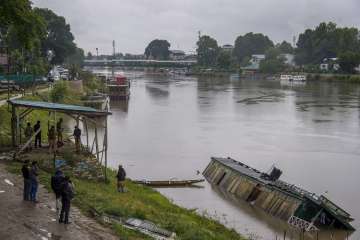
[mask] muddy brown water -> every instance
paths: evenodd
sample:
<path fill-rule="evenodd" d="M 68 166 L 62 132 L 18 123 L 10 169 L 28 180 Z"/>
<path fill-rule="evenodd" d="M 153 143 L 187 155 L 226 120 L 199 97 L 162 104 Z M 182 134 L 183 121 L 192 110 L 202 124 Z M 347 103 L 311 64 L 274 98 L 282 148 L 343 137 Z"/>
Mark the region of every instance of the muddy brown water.
<path fill-rule="evenodd" d="M 267 171 L 273 164 L 283 170 L 282 179 L 316 193 L 325 195 L 352 214 L 355 219 L 353 226 L 360 229 L 360 127 L 359 123 L 360 109 L 360 85 L 331 82 L 315 82 L 303 84 L 291 84 L 274 80 L 256 79 L 240 79 L 236 76 L 225 78 L 196 78 L 173 76 L 154 76 L 135 73 L 127 73 L 130 77 L 137 75 L 132 82 L 130 99 L 128 103 L 120 102 L 110 104 L 113 115 L 109 119 L 109 166 L 116 168 L 119 163 L 124 165 L 130 178 L 152 180 L 201 178 L 197 171 L 202 172 L 209 162 L 211 156 L 232 157 L 262 171 Z M 269 216 L 245 203 L 234 199 L 211 187 L 208 183 L 203 183 L 204 188 L 169 189 L 163 188 L 158 190 L 176 203 L 212 217 L 252 239 L 283 239 L 283 231 L 287 231 L 287 239 L 302 239 L 301 234 L 288 228 L 285 223 Z M 324 231 L 319 234 L 319 239 L 360 239 L 360 232 L 349 233 L 334 231 Z M 317 239 L 316 235 L 308 235 L 303 239 Z"/>

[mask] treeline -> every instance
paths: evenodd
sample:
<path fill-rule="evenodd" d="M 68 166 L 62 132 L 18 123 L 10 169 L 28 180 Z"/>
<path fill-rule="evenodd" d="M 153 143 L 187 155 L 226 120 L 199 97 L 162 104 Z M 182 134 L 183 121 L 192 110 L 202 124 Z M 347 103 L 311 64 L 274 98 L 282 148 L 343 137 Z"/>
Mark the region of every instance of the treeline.
<path fill-rule="evenodd" d="M 199 65 L 203 67 L 211 67 L 221 69 L 238 69 L 249 65 L 251 56 L 255 54 L 265 54 L 265 59 L 260 62 L 260 72 L 273 73 L 283 71 L 289 68 L 294 68 L 302 71 L 315 70 L 319 71 L 319 65 L 326 59 L 336 59 L 340 67 L 339 71 L 346 73 L 353 73 L 356 66 L 360 64 L 360 37 L 358 28 L 337 27 L 333 22 L 329 23 L 321 23 L 314 29 L 307 29 L 304 33 L 300 34 L 295 48 L 289 43 L 285 41 L 279 44 L 275 44 L 269 37 L 259 33 L 248 33 L 242 36 L 237 37 L 234 44 L 234 49 L 230 51 L 219 46 L 216 39 L 205 35 L 200 37 L 197 43 L 197 55 Z M 286 65 L 282 54 L 293 54 L 297 67 L 291 67 Z"/>
<path fill-rule="evenodd" d="M 74 75 L 84 59 L 84 51 L 75 44 L 73 35 L 71 32 L 70 26 L 66 21 L 64 17 L 59 16 L 49 9 L 33 8 L 30 0 L 3 0 L 0 4 L 0 51 L 3 53 L 8 53 L 9 59 L 10 73 L 26 73 L 38 75 L 46 75 L 52 65 L 67 65 L 70 70 L 70 77 Z M 0 75 L 8 70 L 0 67 Z"/>

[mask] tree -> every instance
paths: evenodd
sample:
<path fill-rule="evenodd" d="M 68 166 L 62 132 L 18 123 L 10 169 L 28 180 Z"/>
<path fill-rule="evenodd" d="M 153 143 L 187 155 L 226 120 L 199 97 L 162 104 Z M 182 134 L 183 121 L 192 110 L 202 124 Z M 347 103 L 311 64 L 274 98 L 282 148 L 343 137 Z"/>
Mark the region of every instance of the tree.
<path fill-rule="evenodd" d="M 359 52 L 360 50 L 359 30 L 356 28 L 339 28 L 333 22 L 326 23 L 322 22 L 314 29 L 306 29 L 304 33 L 300 34 L 297 44 L 296 55 L 296 62 L 301 65 L 308 64 L 318 64 L 322 62 L 325 58 L 334 58 L 341 54 L 345 52 Z"/>
<path fill-rule="evenodd" d="M 284 41 L 281 43 L 276 45 L 276 48 L 280 50 L 280 52 L 286 54 L 286 53 L 291 54 L 295 51 L 294 50 L 291 44 L 285 41 Z"/>
<path fill-rule="evenodd" d="M 220 51 L 220 52 L 217 58 L 217 64 L 219 68 L 228 70 L 230 67 L 232 63 L 232 57 L 230 52 L 226 51 Z"/>
<path fill-rule="evenodd" d="M 42 52 L 45 57 L 50 50 L 54 53 L 54 57 L 50 60 L 52 64 L 60 64 L 64 63 L 65 59 L 69 56 L 75 53 L 76 49 L 76 45 L 74 42 L 74 37 L 71 32 L 70 25 L 66 23 L 65 18 L 61 16 L 56 15 L 55 13 L 48 9 L 34 8 L 35 12 L 45 20 L 46 26 L 46 37 L 42 41 Z"/>
<path fill-rule="evenodd" d="M 167 40 L 161 40 L 157 39 L 152 41 L 151 41 L 145 50 L 145 54 L 147 58 L 153 58 L 159 60 L 165 60 L 169 59 L 170 51 L 169 52 L 170 44 Z"/>
<path fill-rule="evenodd" d="M 233 53 L 234 55 L 237 59 L 239 63 L 241 63 L 245 57 L 251 57 L 251 55 L 256 54 L 264 54 L 267 49 L 274 46 L 273 42 L 266 36 L 260 33 L 255 34 L 251 32 L 244 35 L 245 36 L 240 36 L 236 39 L 235 44 L 234 52 Z"/>
<path fill-rule="evenodd" d="M 1 1 L 0 8 L 0 40 L 7 41 L 8 46 L 9 44 L 14 43 L 7 39 L 8 35 L 11 34 L 12 40 L 16 39 L 16 43 L 20 46 L 25 49 L 31 49 L 36 41 L 44 34 L 44 24 L 42 20 L 33 10 L 31 6 L 31 2 L 28 0 L 7 0 Z"/>
<path fill-rule="evenodd" d="M 50 93 L 50 98 L 53 103 L 63 103 L 65 99 L 64 96 L 68 95 L 69 90 L 69 86 L 68 86 L 67 82 L 63 81 L 59 81 L 55 83 Z"/>
<path fill-rule="evenodd" d="M 346 73 L 355 73 L 355 68 L 359 66 L 360 62 L 360 53 L 348 52 L 346 52 L 339 55 L 339 64 L 342 71 Z"/>
<path fill-rule="evenodd" d="M 281 52 L 281 51 L 279 48 L 275 47 L 268 49 L 265 54 L 266 57 L 265 60 L 261 61 L 260 64 L 259 68 L 260 72 L 265 73 L 270 73 L 272 74 L 280 72 L 284 70 L 285 68 L 284 59 L 280 56 Z"/>
<path fill-rule="evenodd" d="M 219 48 L 216 40 L 208 36 L 205 35 L 200 37 L 197 43 L 197 54 L 198 64 L 202 66 L 215 66 L 217 62 L 217 58 L 219 53 Z"/>

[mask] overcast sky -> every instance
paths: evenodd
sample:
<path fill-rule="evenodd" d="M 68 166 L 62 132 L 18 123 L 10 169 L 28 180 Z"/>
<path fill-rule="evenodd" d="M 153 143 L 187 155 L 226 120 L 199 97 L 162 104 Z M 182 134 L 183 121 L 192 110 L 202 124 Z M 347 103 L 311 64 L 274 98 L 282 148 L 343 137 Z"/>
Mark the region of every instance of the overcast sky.
<path fill-rule="evenodd" d="M 360 0 L 234 0 L 33 0 L 34 6 L 49 8 L 59 15 L 63 15 L 70 24 L 78 45 L 87 51 L 95 52 L 95 48 L 99 47 L 99 54 L 112 52 L 112 40 L 116 40 L 116 51 L 126 53 L 143 53 L 145 48 L 150 41 L 157 38 L 168 40 L 171 44 L 171 49 L 181 49 L 187 52 L 194 51 L 199 29 L 204 34 L 209 35 L 217 39 L 219 45 L 228 44 L 233 44 L 237 36 L 251 31 L 263 33 L 269 36 L 273 41 L 278 42 L 285 40 L 292 42 L 293 36 L 297 35 L 306 28 L 314 27 L 322 21 L 333 21 L 342 26 L 354 26 L 360 28 Z"/>

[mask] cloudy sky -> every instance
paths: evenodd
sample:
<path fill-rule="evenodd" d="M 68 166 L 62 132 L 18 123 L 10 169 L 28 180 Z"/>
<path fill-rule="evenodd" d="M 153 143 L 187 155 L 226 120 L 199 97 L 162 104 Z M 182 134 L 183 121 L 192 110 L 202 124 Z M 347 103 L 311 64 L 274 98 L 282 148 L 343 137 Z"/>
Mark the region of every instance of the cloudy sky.
<path fill-rule="evenodd" d="M 276 42 L 284 40 L 292 42 L 293 36 L 297 35 L 306 28 L 315 27 L 320 21 L 333 21 L 342 26 L 355 26 L 360 28 L 360 0 L 354 0 L 228 0 L 33 0 L 34 6 L 49 8 L 58 14 L 64 16 L 70 24 L 78 45 L 88 51 L 95 52 L 95 48 L 99 47 L 99 54 L 110 53 L 112 48 L 111 44 L 112 40 L 116 40 L 116 51 L 126 53 L 142 53 L 149 42 L 154 39 L 167 39 L 171 44 L 171 49 L 181 49 L 187 51 L 194 51 L 198 32 L 209 35 L 217 39 L 219 44 L 233 44 L 237 36 L 251 31 L 264 33 Z"/>

